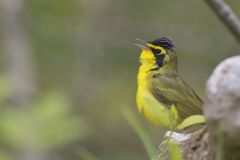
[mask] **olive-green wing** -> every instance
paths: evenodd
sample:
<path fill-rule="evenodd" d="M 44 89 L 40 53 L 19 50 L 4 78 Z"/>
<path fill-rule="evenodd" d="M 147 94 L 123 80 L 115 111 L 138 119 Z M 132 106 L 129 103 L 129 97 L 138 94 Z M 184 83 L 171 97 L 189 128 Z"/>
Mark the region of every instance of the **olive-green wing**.
<path fill-rule="evenodd" d="M 170 106 L 171 104 L 175 105 L 178 111 L 179 116 L 182 120 L 192 115 L 201 114 L 202 114 L 202 107 L 203 103 L 201 99 L 191 87 L 178 76 L 176 75 L 168 77 L 167 76 L 157 75 L 153 80 L 152 85 L 150 90 L 151 92 L 155 97 L 157 99 L 161 102 L 166 104 Z"/>

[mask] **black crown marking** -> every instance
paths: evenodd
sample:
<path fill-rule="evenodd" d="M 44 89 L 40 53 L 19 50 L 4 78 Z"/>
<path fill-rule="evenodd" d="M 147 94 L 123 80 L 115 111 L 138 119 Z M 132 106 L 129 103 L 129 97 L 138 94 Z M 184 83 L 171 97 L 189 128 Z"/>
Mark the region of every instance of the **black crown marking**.
<path fill-rule="evenodd" d="M 167 49 L 173 52 L 174 50 L 175 52 L 175 46 L 174 42 L 170 39 L 166 37 L 162 37 L 160 38 L 159 38 L 153 41 L 149 42 L 150 43 L 156 46 L 159 46 Z"/>

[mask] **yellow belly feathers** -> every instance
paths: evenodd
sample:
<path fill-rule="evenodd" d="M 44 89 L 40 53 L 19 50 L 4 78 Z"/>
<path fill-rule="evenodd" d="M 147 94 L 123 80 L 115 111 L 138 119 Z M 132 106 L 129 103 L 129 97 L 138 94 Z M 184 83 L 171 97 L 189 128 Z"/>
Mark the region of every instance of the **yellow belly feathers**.
<path fill-rule="evenodd" d="M 143 112 L 147 119 L 153 123 L 157 125 L 166 126 L 170 126 L 173 124 L 172 123 L 169 117 L 170 117 L 170 114 L 169 109 L 167 109 L 165 105 L 158 101 L 152 94 L 149 89 L 151 88 L 151 80 L 149 79 L 152 75 L 152 73 L 148 71 L 154 67 L 150 64 L 142 64 L 139 69 L 138 80 L 138 86 L 136 99 L 138 110 L 139 112 Z"/>

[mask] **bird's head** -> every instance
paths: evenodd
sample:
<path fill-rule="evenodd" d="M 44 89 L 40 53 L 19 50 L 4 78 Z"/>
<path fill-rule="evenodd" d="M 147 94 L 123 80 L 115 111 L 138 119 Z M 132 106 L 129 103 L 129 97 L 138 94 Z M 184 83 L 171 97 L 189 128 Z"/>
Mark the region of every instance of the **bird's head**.
<path fill-rule="evenodd" d="M 155 65 L 159 68 L 164 67 L 162 66 L 170 67 L 174 69 L 176 68 L 177 64 L 177 57 L 175 51 L 175 46 L 172 40 L 166 37 L 162 37 L 152 41 L 146 42 L 142 40 L 138 39 L 137 40 L 137 41 L 141 42 L 135 45 L 139 46 L 142 50 L 140 57 L 141 63 L 149 63 Z"/>

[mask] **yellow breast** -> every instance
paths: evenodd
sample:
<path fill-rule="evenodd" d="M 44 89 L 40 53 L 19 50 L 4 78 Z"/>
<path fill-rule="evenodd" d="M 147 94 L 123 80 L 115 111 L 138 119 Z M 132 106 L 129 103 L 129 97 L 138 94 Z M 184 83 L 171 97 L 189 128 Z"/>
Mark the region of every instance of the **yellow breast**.
<path fill-rule="evenodd" d="M 144 106 L 143 97 L 145 95 L 149 94 L 149 87 L 150 83 L 148 79 L 149 79 L 149 71 L 156 65 L 154 56 L 153 55 L 151 52 L 151 51 L 146 50 L 142 50 L 140 57 L 141 65 L 139 68 L 138 76 L 137 78 L 138 86 L 136 98 L 137 103 L 138 111 L 141 112 Z"/>
<path fill-rule="evenodd" d="M 169 111 L 164 104 L 163 104 L 156 99 L 149 90 L 152 86 L 152 72 L 148 72 L 152 69 L 156 67 L 156 64 L 154 63 L 149 63 L 149 61 L 142 62 L 142 65 L 140 66 L 137 79 L 138 83 L 138 87 L 137 92 L 136 99 L 138 110 L 139 112 L 143 112 L 146 118 L 153 123 L 156 124 L 163 126 L 167 126 L 171 125 L 171 122 L 169 120 Z"/>
<path fill-rule="evenodd" d="M 147 69 L 147 67 L 143 65 L 141 65 L 139 69 L 138 78 L 137 76 L 138 85 L 137 94 L 136 98 L 138 110 L 140 113 L 142 110 L 144 105 L 143 98 L 144 95 L 149 94 L 148 91 L 149 93 L 149 84 L 147 80 L 148 79 L 148 75 L 146 71 Z"/>

